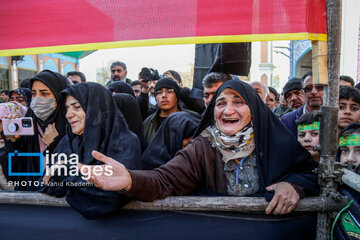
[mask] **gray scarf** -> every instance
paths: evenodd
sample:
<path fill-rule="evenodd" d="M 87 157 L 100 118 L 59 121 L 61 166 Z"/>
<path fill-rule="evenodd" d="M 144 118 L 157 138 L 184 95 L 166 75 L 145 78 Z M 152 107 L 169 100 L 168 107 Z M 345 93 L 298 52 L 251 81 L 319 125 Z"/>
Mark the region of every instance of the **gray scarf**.
<path fill-rule="evenodd" d="M 215 124 L 205 129 L 201 135 L 201 136 L 206 137 L 211 137 L 213 141 L 212 141 L 212 146 L 218 148 L 222 154 L 223 158 L 223 162 L 225 163 L 232 159 L 241 158 L 248 156 L 254 151 L 255 147 L 254 133 L 252 123 L 245 127 L 239 132 L 232 136 L 228 136 L 223 133 L 219 130 Z"/>

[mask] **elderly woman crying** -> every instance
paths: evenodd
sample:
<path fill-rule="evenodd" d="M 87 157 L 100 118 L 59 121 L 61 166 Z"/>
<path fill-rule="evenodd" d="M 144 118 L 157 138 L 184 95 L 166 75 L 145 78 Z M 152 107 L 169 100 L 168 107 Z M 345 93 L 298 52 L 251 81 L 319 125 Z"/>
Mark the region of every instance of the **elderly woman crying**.
<path fill-rule="evenodd" d="M 163 198 L 172 195 L 187 195 L 198 189 L 205 189 L 216 194 L 240 196 L 262 196 L 270 201 L 265 213 L 286 214 L 293 210 L 302 196 L 318 194 L 317 176 L 311 172 L 318 165 L 306 151 L 261 100 L 255 91 L 246 83 L 236 80 L 227 81 L 219 88 L 205 112 L 193 140 L 172 159 L 167 163 L 151 171 L 137 170 L 128 170 L 118 162 L 98 152 L 93 152 L 93 156 L 107 165 L 113 166 L 115 173 L 111 176 L 99 176 L 91 175 L 90 181 L 100 188 L 107 190 L 121 190 L 126 191 L 128 195 L 144 201 L 150 201 Z"/>

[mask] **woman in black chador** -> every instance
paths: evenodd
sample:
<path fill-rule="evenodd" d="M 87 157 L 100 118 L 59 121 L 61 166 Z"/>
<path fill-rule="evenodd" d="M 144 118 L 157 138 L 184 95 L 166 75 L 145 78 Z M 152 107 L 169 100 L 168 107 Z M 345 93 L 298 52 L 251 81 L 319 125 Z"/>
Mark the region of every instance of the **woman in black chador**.
<path fill-rule="evenodd" d="M 135 97 L 134 92 L 130 86 L 130 85 L 125 82 L 117 81 L 118 82 L 111 83 L 108 88 L 111 93 L 112 94 L 114 95 L 116 93 L 126 93 L 132 95 L 134 97 Z"/>
<path fill-rule="evenodd" d="M 70 124 L 67 129 L 66 134 L 60 142 L 55 150 L 56 153 L 65 153 L 68 157 L 72 154 L 77 154 L 79 162 L 84 164 L 93 165 L 101 163 L 92 157 L 92 151 L 96 150 L 110 156 L 123 164 L 128 168 L 137 170 L 140 166 L 140 144 L 136 135 L 128 129 L 126 122 L 122 114 L 117 107 L 110 93 L 102 86 L 96 83 L 88 83 L 81 83 L 70 87 L 62 92 L 62 96 L 64 100 L 64 104 L 67 110 L 66 118 Z M 82 178 L 80 173 L 75 176 L 71 176 L 60 173 L 55 173 L 52 177 L 45 173 L 44 180 L 45 184 L 49 183 L 42 191 L 51 195 L 62 196 L 66 195 L 66 199 L 71 207 L 82 213 L 85 217 L 94 218 L 116 210 L 126 204 L 130 199 L 117 191 L 104 191 L 90 185 Z M 66 163 L 68 169 L 75 169 L 74 164 Z M 81 185 L 82 183 L 84 187 L 77 187 L 72 185 Z"/>
<path fill-rule="evenodd" d="M 97 187 L 107 190 L 125 190 L 127 195 L 143 201 L 150 201 L 176 195 L 189 195 L 198 189 L 205 190 L 210 194 L 237 196 L 256 196 L 263 197 L 270 201 L 265 212 L 277 215 L 290 213 L 296 206 L 301 197 L 319 194 L 319 188 L 317 182 L 317 177 L 312 171 L 317 165 L 310 155 L 291 134 L 263 102 L 253 88 L 246 83 L 236 80 L 231 80 L 226 82 L 218 89 L 203 116 L 194 138 L 186 147 L 178 152 L 172 160 L 152 170 L 128 170 L 118 162 L 97 152 L 93 152 L 93 157 L 107 164 L 98 167 L 112 166 L 115 173 L 111 176 L 102 175 L 98 176 L 92 175 L 89 181 L 95 183 Z M 270 216 L 261 216 L 262 220 L 254 221 L 247 225 L 237 224 L 231 229 L 232 236 L 242 236 L 254 239 L 288 239 L 291 233 L 291 239 L 313 239 L 316 225 L 314 216 L 299 218 L 282 217 L 278 221 Z M 284 223 L 283 227 L 278 227 L 280 222 Z M 252 231 L 248 229 L 257 229 Z"/>
<path fill-rule="evenodd" d="M 99 188 L 111 190 L 126 190 L 129 195 L 144 201 L 151 201 L 173 195 L 186 195 L 200 187 L 219 194 L 238 196 L 262 196 L 269 200 L 272 199 L 267 208 L 266 213 L 283 214 L 291 212 L 296 206 L 300 198 L 306 195 L 315 195 L 319 193 L 319 187 L 317 183 L 317 177 L 312 171 L 317 165 L 310 155 L 290 133 L 262 101 L 254 90 L 246 83 L 236 80 L 227 81 L 218 89 L 203 116 L 199 127 L 195 133 L 195 138 L 170 161 L 153 170 L 127 170 L 117 162 L 94 151 L 93 156 L 118 170 L 111 176 L 102 175 L 98 176 L 92 175 L 90 182 L 94 182 Z"/>
<path fill-rule="evenodd" d="M 137 101 L 134 96 L 127 93 L 115 93 L 114 95 L 113 93 L 113 98 L 120 111 L 121 111 L 128 125 L 129 129 L 137 135 L 139 139 L 141 146 L 142 151 L 144 151 L 147 145 L 147 142 L 144 135 L 144 129 L 143 122 L 141 114 L 141 111 Z"/>
<path fill-rule="evenodd" d="M 61 102 L 60 92 L 65 89 L 68 85 L 67 79 L 60 74 L 49 70 L 45 70 L 31 78 L 30 83 L 32 94 L 32 99 L 25 117 L 32 117 L 35 135 L 31 136 L 23 136 L 20 138 L 11 138 L 3 136 L 6 139 L 5 144 L 5 154 L 16 150 L 20 153 L 46 153 L 51 154 L 59 142 L 65 134 L 65 126 L 67 122 L 65 118 L 65 108 Z M 13 181 L 19 181 L 20 185 L 16 185 L 15 190 L 28 191 L 35 191 L 39 186 L 38 180 L 43 169 L 40 169 L 40 160 L 37 155 L 36 157 L 13 157 L 11 166 L 13 173 L 22 173 L 22 176 L 14 177 Z M 37 176 L 30 176 L 26 173 L 37 173 Z M 45 156 L 43 159 L 43 167 L 45 164 Z"/>
<path fill-rule="evenodd" d="M 183 111 L 184 112 L 177 112 L 173 113 L 166 118 L 159 128 L 151 141 L 144 152 L 141 159 L 142 169 L 146 170 L 150 170 L 160 166 L 161 165 L 166 163 L 172 159 L 178 151 L 184 148 L 190 141 L 195 131 L 199 124 L 201 119 L 200 115 L 187 112 Z"/>

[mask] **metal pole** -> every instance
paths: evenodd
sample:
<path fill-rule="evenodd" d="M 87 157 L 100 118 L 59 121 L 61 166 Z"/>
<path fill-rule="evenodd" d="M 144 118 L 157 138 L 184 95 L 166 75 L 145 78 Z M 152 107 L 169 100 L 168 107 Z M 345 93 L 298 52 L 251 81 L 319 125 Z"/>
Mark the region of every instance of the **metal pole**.
<path fill-rule="evenodd" d="M 341 12 L 342 0 L 326 0 L 327 18 L 327 32 L 328 54 L 327 62 L 328 68 L 328 76 L 329 82 L 327 87 L 325 87 L 323 106 L 321 108 L 320 141 L 320 147 L 319 182 L 321 189 L 321 196 L 328 196 L 332 193 L 336 193 L 336 187 L 334 175 L 334 165 L 338 143 L 337 131 L 338 127 L 338 107 L 339 85 L 340 54 L 341 42 Z M 316 240 L 330 239 L 330 229 L 331 223 L 329 215 L 324 212 L 318 212 L 317 235 Z"/>
<path fill-rule="evenodd" d="M 345 168 L 344 168 L 340 170 L 344 173 L 343 174 L 341 179 L 343 183 L 360 193 L 360 175 L 356 174 L 356 173 Z"/>

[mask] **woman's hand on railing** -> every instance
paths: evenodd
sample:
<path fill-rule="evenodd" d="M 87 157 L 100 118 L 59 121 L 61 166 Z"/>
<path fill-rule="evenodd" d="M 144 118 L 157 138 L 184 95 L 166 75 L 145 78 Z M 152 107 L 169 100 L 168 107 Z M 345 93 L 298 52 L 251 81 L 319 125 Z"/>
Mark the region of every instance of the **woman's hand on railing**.
<path fill-rule="evenodd" d="M 130 174 L 127 170 L 124 165 L 113 159 L 104 155 L 97 151 L 93 151 L 92 154 L 94 158 L 106 164 L 103 165 L 84 165 L 80 163 L 77 165 L 80 171 L 90 183 L 94 183 L 96 187 L 104 190 L 119 191 L 125 190 L 126 191 L 130 190 L 132 182 Z"/>
<path fill-rule="evenodd" d="M 295 209 L 300 199 L 299 195 L 295 189 L 290 183 L 284 182 L 280 182 L 266 187 L 266 190 L 271 191 L 275 191 L 274 197 L 272 199 L 268 205 L 266 209 L 266 214 L 268 214 L 272 213 L 275 215 L 287 214 L 291 212 L 291 211 Z"/>

